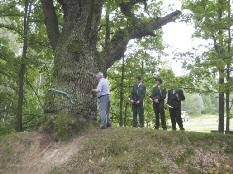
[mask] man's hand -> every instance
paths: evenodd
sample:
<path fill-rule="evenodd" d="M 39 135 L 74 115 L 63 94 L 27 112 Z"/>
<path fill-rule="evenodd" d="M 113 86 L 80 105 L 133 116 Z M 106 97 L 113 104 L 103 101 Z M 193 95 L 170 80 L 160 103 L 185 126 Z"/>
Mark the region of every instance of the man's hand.
<path fill-rule="evenodd" d="M 97 89 L 92 89 L 92 92 L 98 92 Z"/>
<path fill-rule="evenodd" d="M 154 100 L 155 103 L 159 103 L 159 100 L 157 99 Z"/>
<path fill-rule="evenodd" d="M 134 100 L 130 100 L 131 103 L 134 103 Z"/>
<path fill-rule="evenodd" d="M 149 98 L 152 104 L 153 102 L 155 101 L 151 98 Z"/>
<path fill-rule="evenodd" d="M 137 102 L 136 100 L 136 104 L 139 104 L 140 103 L 139 99 Z"/>

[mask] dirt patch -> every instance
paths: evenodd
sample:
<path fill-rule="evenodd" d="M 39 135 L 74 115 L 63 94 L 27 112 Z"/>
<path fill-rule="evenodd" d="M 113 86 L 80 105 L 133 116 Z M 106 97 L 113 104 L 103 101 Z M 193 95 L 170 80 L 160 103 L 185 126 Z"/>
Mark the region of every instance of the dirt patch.
<path fill-rule="evenodd" d="M 34 135 L 29 137 L 23 136 L 23 140 L 21 140 L 21 143 L 25 144 L 25 141 L 27 145 L 23 145 L 24 149 L 24 154 L 22 154 L 19 164 L 13 164 L 3 173 L 10 174 L 30 174 L 34 173 L 39 174 L 44 174 L 49 173 L 50 170 L 55 167 L 59 166 L 63 164 L 70 159 L 72 155 L 76 153 L 80 148 L 80 143 L 84 137 L 85 136 L 81 136 L 72 140 L 71 142 L 67 143 L 55 142 L 50 136 L 41 134 L 36 134 Z M 22 148 L 22 146 L 19 147 Z"/>

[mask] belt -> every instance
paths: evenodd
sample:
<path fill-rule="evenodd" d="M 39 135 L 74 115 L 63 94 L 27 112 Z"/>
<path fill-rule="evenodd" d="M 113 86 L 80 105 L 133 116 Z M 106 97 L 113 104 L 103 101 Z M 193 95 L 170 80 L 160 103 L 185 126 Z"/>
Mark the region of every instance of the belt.
<path fill-rule="evenodd" d="M 101 97 L 109 95 L 110 94 L 105 94 L 107 95 L 102 95 L 98 97 L 99 100 Z"/>

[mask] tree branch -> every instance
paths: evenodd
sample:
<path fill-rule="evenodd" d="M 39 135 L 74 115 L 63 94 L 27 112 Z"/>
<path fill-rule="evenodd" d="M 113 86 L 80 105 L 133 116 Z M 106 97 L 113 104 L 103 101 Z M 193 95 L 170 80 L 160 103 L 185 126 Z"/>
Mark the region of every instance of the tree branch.
<path fill-rule="evenodd" d="M 134 26 L 123 29 L 119 29 L 115 34 L 112 39 L 108 47 L 101 53 L 100 52 L 101 57 L 104 57 L 106 62 L 106 68 L 108 68 L 112 66 L 115 61 L 120 60 L 124 53 L 127 47 L 127 45 L 130 39 L 137 39 L 141 38 L 145 36 L 155 36 L 154 31 L 160 28 L 170 22 L 174 20 L 174 18 L 181 14 L 181 12 L 177 10 L 167 15 L 156 20 L 148 21 L 150 22 L 136 22 Z"/>
<path fill-rule="evenodd" d="M 17 27 L 13 24 L 6 24 L 0 23 L 0 28 L 4 28 L 11 31 L 18 33 L 19 33 L 19 31 Z M 23 34 L 21 33 L 20 33 L 21 35 Z"/>
<path fill-rule="evenodd" d="M 53 3 L 53 0 L 41 0 L 43 12 L 44 13 L 45 23 L 49 40 L 52 47 L 55 51 L 56 46 L 59 36 L 59 34 L 58 21 L 55 10 Z"/>
<path fill-rule="evenodd" d="M 125 2 L 120 4 L 120 8 L 122 13 L 128 18 L 132 20 L 134 22 L 136 22 L 138 20 L 140 19 L 137 19 L 132 11 L 133 6 L 138 3 L 143 3 L 145 6 L 146 8 L 147 4 L 147 0 L 130 0 L 129 2 Z"/>
<path fill-rule="evenodd" d="M 0 17 L 23 17 L 23 14 L 17 13 L 3 13 L 5 14 L 0 14 Z"/>
<path fill-rule="evenodd" d="M 43 107 L 43 105 L 40 99 L 39 95 L 36 90 L 35 90 L 33 86 L 27 78 L 26 81 L 26 82 L 29 86 L 36 96 L 40 106 L 41 106 L 42 109 Z"/>
<path fill-rule="evenodd" d="M 65 0 L 57 0 L 60 5 L 61 5 L 64 15 L 64 17 L 67 13 L 67 5 L 65 4 Z"/>
<path fill-rule="evenodd" d="M 142 23 L 137 24 L 137 26 L 134 26 L 129 29 L 129 35 L 130 39 L 140 38 L 149 35 L 154 36 L 154 30 L 156 30 L 160 28 L 168 23 L 173 21 L 175 17 L 176 17 L 181 14 L 181 12 L 177 10 L 169 14 L 164 17 L 159 18 L 146 23 L 140 22 Z"/>

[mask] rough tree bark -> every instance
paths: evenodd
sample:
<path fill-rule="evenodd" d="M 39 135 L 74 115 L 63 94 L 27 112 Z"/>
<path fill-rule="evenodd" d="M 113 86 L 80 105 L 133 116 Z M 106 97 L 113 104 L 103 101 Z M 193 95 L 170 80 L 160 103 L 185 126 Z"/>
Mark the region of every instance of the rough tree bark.
<path fill-rule="evenodd" d="M 71 113 L 78 116 L 81 121 L 96 119 L 96 99 L 92 96 L 91 90 L 96 84 L 95 80 L 93 80 L 93 73 L 97 72 L 97 65 L 95 60 L 96 50 L 97 33 L 101 15 L 101 11 L 103 3 L 97 0 L 78 0 L 60 1 L 64 11 L 64 23 L 62 33 L 58 32 L 58 24 L 54 6 L 52 0 L 41 0 L 45 18 L 45 24 L 47 28 L 47 31 L 50 42 L 54 50 L 55 57 L 54 58 L 54 64 L 53 85 L 47 95 L 45 107 L 45 113 L 57 115 L 59 113 Z"/>
<path fill-rule="evenodd" d="M 62 7 L 64 15 L 64 24 L 61 32 L 59 30 L 58 23 L 53 0 L 41 0 L 44 15 L 45 19 L 45 23 L 49 40 L 54 51 L 54 64 L 53 85 L 50 89 L 46 97 L 45 112 L 51 115 L 56 115 L 59 113 L 70 113 L 76 116 L 81 120 L 85 121 L 96 120 L 96 97 L 92 95 L 91 90 L 97 85 L 93 74 L 99 71 L 106 72 L 108 68 L 112 66 L 114 62 L 120 59 L 123 55 L 130 39 L 139 38 L 149 35 L 153 35 L 154 30 L 158 29 L 169 22 L 173 21 L 176 16 L 180 14 L 180 11 L 176 11 L 166 16 L 146 22 L 143 22 L 139 19 L 135 18 L 135 23 L 133 26 L 122 29 L 118 29 L 108 42 L 108 46 L 101 52 L 97 52 L 96 46 L 98 33 L 100 24 L 101 13 L 103 6 L 103 0 L 57 0 Z M 146 0 L 130 0 L 126 3 L 120 4 L 130 8 L 126 9 L 121 7 L 122 13 L 128 17 L 126 12 L 131 10 L 132 6 L 137 3 L 143 2 Z"/>

